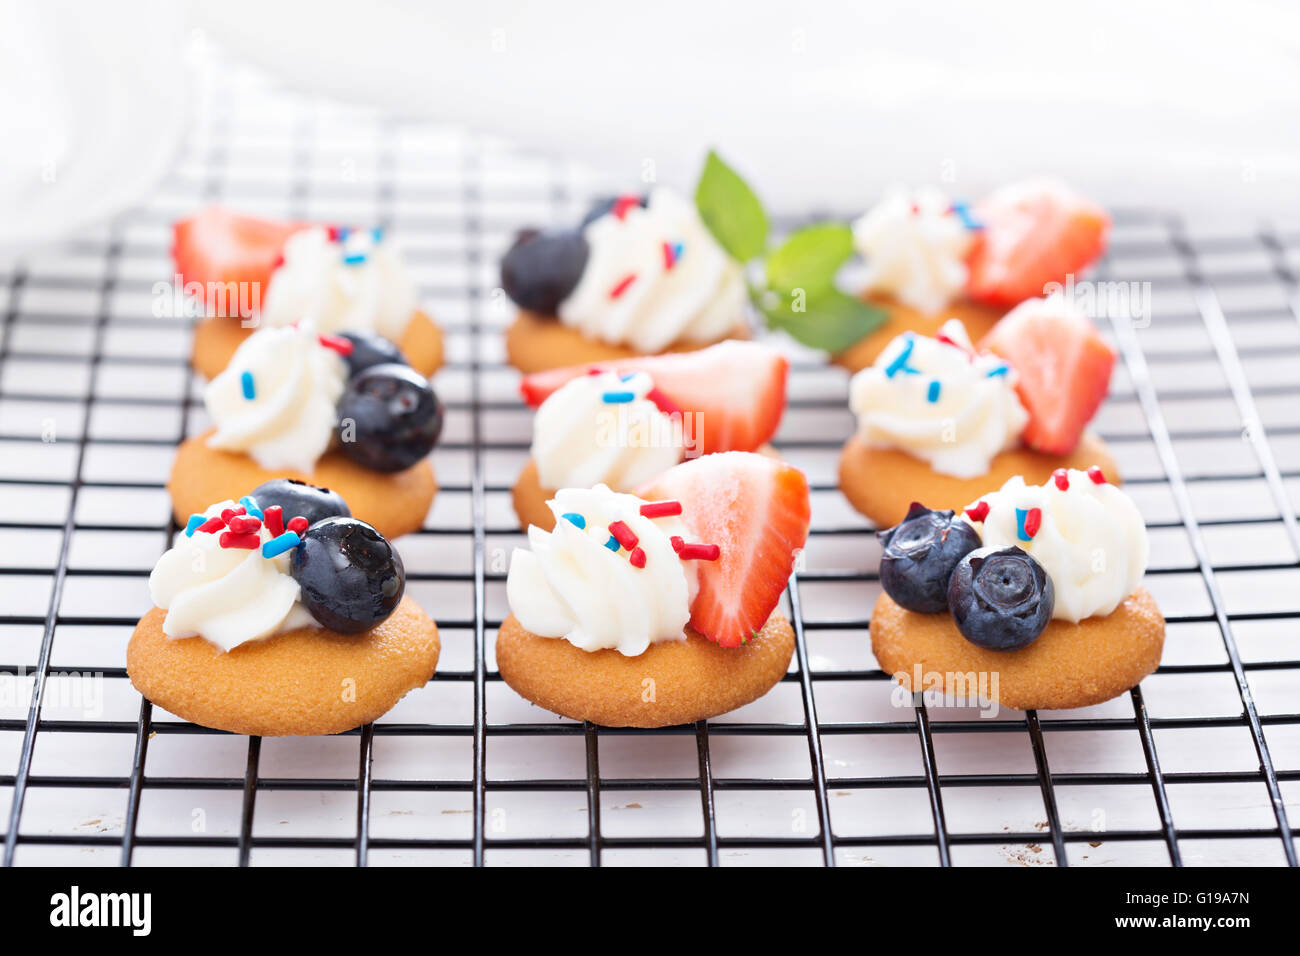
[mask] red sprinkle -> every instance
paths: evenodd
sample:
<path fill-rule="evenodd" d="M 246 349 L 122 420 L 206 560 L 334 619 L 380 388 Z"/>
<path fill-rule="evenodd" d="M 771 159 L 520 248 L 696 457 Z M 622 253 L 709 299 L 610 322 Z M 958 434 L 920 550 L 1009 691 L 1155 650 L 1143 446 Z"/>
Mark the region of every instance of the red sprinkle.
<path fill-rule="evenodd" d="M 625 195 L 617 197 L 610 210 L 611 214 L 621 221 L 625 219 L 626 213 L 632 208 L 640 205 L 640 198 L 633 195 Z"/>
<path fill-rule="evenodd" d="M 346 357 L 352 354 L 354 347 L 354 343 L 350 340 L 343 337 L 322 333 L 318 335 L 318 340 L 321 345 L 337 352 L 341 355 Z"/>
<path fill-rule="evenodd" d="M 670 543 L 674 551 L 680 553 L 681 550 L 685 545 L 684 539 L 680 536 L 675 535 L 670 537 Z"/>
<path fill-rule="evenodd" d="M 675 264 L 676 258 L 673 246 L 666 239 L 662 244 L 665 271 L 671 269 Z"/>
<path fill-rule="evenodd" d="M 246 514 L 246 510 L 242 505 L 236 509 L 225 509 L 219 514 L 223 523 L 228 524 L 233 517 Z"/>
<path fill-rule="evenodd" d="M 609 530 L 611 534 L 622 547 L 630 551 L 637 546 L 639 539 L 626 523 L 620 520 L 613 522 L 609 525 Z"/>
<path fill-rule="evenodd" d="M 226 523 L 220 516 L 214 516 L 206 521 L 197 528 L 197 531 L 207 533 L 213 533 L 225 527 Z"/>
<path fill-rule="evenodd" d="M 265 525 L 272 537 L 279 537 L 285 531 L 283 520 L 283 511 L 282 506 L 277 505 L 266 508 L 264 512 L 264 519 Z"/>
<path fill-rule="evenodd" d="M 219 539 L 219 544 L 222 548 L 245 549 L 250 550 L 260 547 L 260 535 L 248 533 L 239 534 L 229 531 L 222 533 Z"/>
<path fill-rule="evenodd" d="M 306 518 L 301 516 L 296 516 L 287 523 L 286 529 L 294 532 L 300 535 L 308 528 L 308 522 Z"/>
<path fill-rule="evenodd" d="M 637 277 L 635 272 L 626 276 L 621 280 L 609 291 L 608 295 L 611 300 L 616 300 L 622 296 L 635 281 Z"/>
<path fill-rule="evenodd" d="M 1087 474 L 1094 483 L 1100 485 L 1108 482 L 1099 466 L 1094 465 L 1087 469 Z"/>
<path fill-rule="evenodd" d="M 1063 491 L 1068 490 L 1069 486 L 1068 470 L 1064 468 L 1058 468 L 1053 471 L 1052 476 L 1058 489 Z"/>
<path fill-rule="evenodd" d="M 635 547 L 629 555 L 629 562 L 633 567 L 640 568 L 644 568 L 646 564 L 646 554 L 640 547 Z"/>
<path fill-rule="evenodd" d="M 283 266 L 285 262 L 285 258 L 282 253 L 278 255 L 273 263 L 272 269 L 276 270 Z"/>
<path fill-rule="evenodd" d="M 640 508 L 640 514 L 645 517 L 652 518 L 680 515 L 683 510 L 680 502 L 673 500 L 645 503 Z"/>
<path fill-rule="evenodd" d="M 657 387 L 653 387 L 646 394 L 646 398 L 653 402 L 660 411 L 666 415 L 681 414 L 681 409 L 666 395 Z"/>
<path fill-rule="evenodd" d="M 337 225 L 327 225 L 328 240 L 332 242 L 338 241 L 340 233 L 340 227 Z"/>
<path fill-rule="evenodd" d="M 1031 539 L 1037 534 L 1041 527 L 1042 519 L 1042 512 L 1040 508 L 1035 507 L 1028 510 L 1025 517 L 1024 526 L 1025 534 Z"/>
<path fill-rule="evenodd" d="M 983 522 L 987 517 L 989 513 L 990 507 L 987 501 L 980 500 L 965 509 L 965 515 L 971 520 L 975 522 Z"/>
<path fill-rule="evenodd" d="M 677 551 L 678 557 L 682 560 L 698 560 L 715 561 L 720 557 L 720 547 L 715 544 L 694 544 L 684 544 Z"/>
<path fill-rule="evenodd" d="M 587 375 L 592 376 L 597 376 L 602 374 L 604 370 L 599 367 L 595 366 L 590 366 L 587 372 Z"/>
<path fill-rule="evenodd" d="M 254 516 L 245 515 L 232 517 L 228 524 L 229 530 L 235 534 L 239 535 L 259 532 L 262 522 Z"/>

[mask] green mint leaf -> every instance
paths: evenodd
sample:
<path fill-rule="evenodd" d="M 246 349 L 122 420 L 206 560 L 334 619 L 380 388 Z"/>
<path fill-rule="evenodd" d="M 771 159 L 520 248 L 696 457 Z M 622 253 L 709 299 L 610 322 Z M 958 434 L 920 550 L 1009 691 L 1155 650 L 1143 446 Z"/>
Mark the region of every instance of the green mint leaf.
<path fill-rule="evenodd" d="M 886 319 L 886 313 L 831 286 L 817 288 L 797 288 L 789 293 L 770 291 L 759 296 L 759 305 L 771 327 L 785 331 L 802 344 L 834 354 L 843 351 L 877 328 Z"/>
<path fill-rule="evenodd" d="M 710 150 L 696 190 L 695 201 L 701 218 L 714 237 L 727 253 L 740 263 L 746 263 L 765 252 L 769 230 L 769 221 L 761 202 L 745 181 L 714 152 Z"/>
<path fill-rule="evenodd" d="M 769 287 L 787 295 L 796 289 L 822 290 L 831 286 L 838 270 L 853 254 L 852 231 L 846 224 L 827 222 L 810 225 L 791 234 L 784 243 L 766 258 L 766 274 Z"/>

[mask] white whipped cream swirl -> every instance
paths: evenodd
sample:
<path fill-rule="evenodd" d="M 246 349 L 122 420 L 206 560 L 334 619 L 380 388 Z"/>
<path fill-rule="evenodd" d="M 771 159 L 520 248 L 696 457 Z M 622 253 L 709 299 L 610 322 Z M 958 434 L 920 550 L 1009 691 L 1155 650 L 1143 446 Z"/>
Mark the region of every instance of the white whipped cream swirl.
<path fill-rule="evenodd" d="M 1027 486 L 1020 475 L 1009 479 L 1000 490 L 982 496 L 989 509 L 983 523 L 965 518 L 978 531 L 985 547 L 1018 547 L 1035 557 L 1052 581 L 1055 594 L 1054 618 L 1076 623 L 1088 617 L 1108 615 L 1137 588 L 1149 562 L 1149 542 L 1144 523 L 1135 503 L 1112 483 L 1095 483 L 1086 471 L 1068 470 L 1068 489 L 1060 489 L 1053 478 L 1041 486 Z M 1041 524 L 1030 540 L 1025 540 L 1024 522 L 1035 507 L 1040 510 Z"/>
<path fill-rule="evenodd" d="M 962 293 L 968 274 L 965 258 L 973 243 L 973 235 L 944 194 L 932 187 L 911 193 L 900 189 L 892 190 L 875 206 L 853 224 L 854 244 L 867 263 L 863 281 L 866 293 L 889 297 L 924 314 L 938 314 Z"/>
<path fill-rule="evenodd" d="M 320 344 L 316 331 L 305 326 L 300 328 L 261 328 L 242 342 L 226 369 L 209 384 L 204 393 L 205 406 L 216 427 L 207 444 L 213 448 L 247 453 L 265 469 L 310 473 L 333 439 L 339 399 L 346 385 L 346 364 L 338 353 Z"/>
<path fill-rule="evenodd" d="M 995 455 L 1016 446 L 1029 417 L 1015 392 L 1016 374 L 1014 368 L 990 353 L 976 354 L 960 321 L 948 320 L 939 332 L 954 344 L 908 332 L 891 341 L 871 366 L 855 374 L 850 383 L 850 406 L 858 420 L 858 437 L 869 446 L 899 449 L 929 463 L 935 472 L 960 478 L 971 478 L 986 474 Z"/>
<path fill-rule="evenodd" d="M 650 194 L 647 207 L 634 204 L 617 215 L 612 211 L 588 223 L 584 231 L 590 254 L 579 283 L 558 308 L 560 321 L 591 338 L 631 347 L 645 353 L 659 352 L 676 342 L 707 342 L 721 339 L 743 320 L 746 292 L 741 269 L 715 241 L 700 218 L 694 205 L 673 191 L 659 186 Z"/>
<path fill-rule="evenodd" d="M 531 456 L 536 463 L 541 486 L 546 489 L 588 488 L 601 483 L 619 491 L 633 490 L 680 462 L 683 456 L 683 430 L 680 416 L 665 415 L 647 395 L 655 387 L 650 375 L 640 372 L 622 376 L 612 371 L 575 378 L 547 397 L 535 415 Z"/>
<path fill-rule="evenodd" d="M 326 228 L 314 227 L 291 234 L 283 250 L 284 262 L 273 272 L 260 315 L 264 324 L 275 327 L 288 326 L 306 318 L 321 332 L 373 332 L 395 342 L 400 340 L 417 306 L 415 288 L 393 244 L 375 230 L 351 230 L 340 241 L 332 241 Z"/>
<path fill-rule="evenodd" d="M 290 552 L 264 559 L 260 549 L 220 548 L 221 529 L 213 533 L 195 531 L 191 537 L 179 531 L 172 548 L 163 554 L 150 575 L 149 583 L 153 604 L 168 611 L 163 623 L 164 634 L 173 639 L 200 636 L 226 652 L 241 644 L 302 627 L 319 626 L 308 610 L 299 601 L 299 586 L 289 573 Z M 203 514 L 208 518 L 220 515 L 224 509 L 236 510 L 240 506 L 229 500 L 212 505 Z M 263 526 L 259 534 L 260 543 L 271 539 L 270 532 Z"/>
<path fill-rule="evenodd" d="M 690 565 L 679 560 L 671 545 L 670 536 L 688 536 L 679 517 L 646 518 L 640 514 L 642 499 L 599 485 L 592 489 L 563 489 L 548 504 L 557 519 L 555 530 L 548 533 L 535 526 L 529 527 L 530 550 L 514 549 L 507 578 L 507 597 L 511 611 L 525 630 L 543 637 L 566 639 L 582 650 L 616 649 L 626 656 L 638 656 L 655 642 L 682 640 L 698 585 L 697 574 Z M 611 551 L 609 524 L 620 520 L 628 524 L 645 556 L 645 567 L 634 567 L 626 550 Z"/>

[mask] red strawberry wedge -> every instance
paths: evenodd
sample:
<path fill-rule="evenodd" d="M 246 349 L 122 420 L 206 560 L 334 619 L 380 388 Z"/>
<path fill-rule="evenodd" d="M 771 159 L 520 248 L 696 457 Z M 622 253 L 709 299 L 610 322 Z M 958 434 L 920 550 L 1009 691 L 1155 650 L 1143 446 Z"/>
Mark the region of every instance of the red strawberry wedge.
<path fill-rule="evenodd" d="M 1002 318 L 980 343 L 981 347 L 997 354 L 1011 364 L 1017 372 L 1019 397 L 1030 416 L 1021 438 L 1028 448 L 1060 456 L 1071 452 L 1106 395 L 1116 355 L 1086 316 L 1070 308 L 1060 297 L 1027 300 Z"/>
<path fill-rule="evenodd" d="M 207 287 L 209 283 L 255 283 L 260 295 L 264 296 L 271 274 L 278 265 L 284 244 L 291 234 L 303 228 L 302 224 L 270 221 L 236 214 L 224 208 L 212 206 L 189 218 L 175 223 L 172 253 L 176 269 L 185 284 L 196 282 Z"/>
<path fill-rule="evenodd" d="M 1105 250 L 1110 224 L 1106 211 L 1055 181 L 1034 181 L 1000 188 L 976 206 L 975 217 L 983 226 L 968 257 L 967 291 L 974 300 L 1010 307 L 1030 298 L 1047 294 L 1049 283 L 1064 283 L 1068 275 L 1079 272 L 1093 262 Z"/>
<path fill-rule="evenodd" d="M 767 456 L 741 452 L 727 452 L 690 460 L 667 471 L 639 493 L 646 500 L 677 500 L 683 507 L 682 520 L 696 544 L 716 544 L 720 550 L 717 560 L 696 560 L 700 587 L 691 608 L 690 625 L 703 636 L 727 648 L 742 645 L 761 629 L 775 609 L 792 571 L 797 551 L 804 546 L 810 523 L 809 485 L 802 471 Z"/>
<path fill-rule="evenodd" d="M 728 340 L 697 351 L 649 356 L 568 367 L 525 375 L 520 390 L 526 403 L 535 407 L 565 383 L 594 369 L 617 371 L 622 374 L 638 371 L 650 374 L 657 389 L 671 401 L 671 405 L 696 417 L 692 425 L 702 455 L 725 451 L 754 451 L 770 440 L 778 429 L 785 406 L 788 362 L 777 350 L 763 344 L 739 340 Z"/>

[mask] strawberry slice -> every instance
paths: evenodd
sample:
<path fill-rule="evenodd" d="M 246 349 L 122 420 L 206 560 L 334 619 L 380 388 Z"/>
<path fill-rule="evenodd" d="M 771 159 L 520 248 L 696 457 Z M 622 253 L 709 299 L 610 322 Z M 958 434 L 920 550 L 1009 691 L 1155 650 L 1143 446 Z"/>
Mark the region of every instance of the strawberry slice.
<path fill-rule="evenodd" d="M 207 287 L 209 283 L 257 283 L 256 288 L 264 295 L 272 273 L 279 263 L 284 244 L 290 235 L 304 228 L 304 224 L 270 221 L 237 214 L 223 207 L 211 206 L 188 219 L 175 222 L 172 254 L 176 269 L 186 284 L 197 282 Z"/>
<path fill-rule="evenodd" d="M 638 371 L 651 375 L 657 390 L 671 400 L 671 405 L 694 416 L 693 427 L 701 455 L 724 451 L 753 451 L 769 441 L 778 429 L 785 406 L 788 361 L 774 349 L 763 344 L 739 340 L 727 340 L 701 350 L 630 358 L 545 371 L 524 376 L 520 391 L 527 404 L 536 407 L 559 387 L 593 369 L 617 371 L 621 374 Z"/>
<path fill-rule="evenodd" d="M 1100 256 L 1105 249 L 1111 220 L 1102 208 L 1056 182 L 1041 180 L 1007 186 L 994 192 L 975 207 L 975 218 L 983 225 L 968 256 L 967 293 L 974 299 L 991 304 L 1011 306 L 1032 297 L 1046 295 L 1048 283 L 1064 283 L 1067 275 L 1078 273 Z"/>
<path fill-rule="evenodd" d="M 1064 456 L 1074 449 L 1087 423 L 1092 419 L 1107 393 L 1116 354 L 1086 316 L 1068 306 L 1060 297 L 1027 300 L 1002 318 L 981 342 L 981 347 L 999 355 L 1014 367 L 1018 377 L 1017 392 L 1030 417 L 1021 437 L 1028 447 L 1043 452 Z"/>
<path fill-rule="evenodd" d="M 665 472 L 639 493 L 646 500 L 677 500 L 683 507 L 682 520 L 696 544 L 717 544 L 721 552 L 716 560 L 692 560 L 698 571 L 699 589 L 691 608 L 690 626 L 708 639 L 728 648 L 745 644 L 765 623 L 776 607 L 792 571 L 797 551 L 803 547 L 809 530 L 810 516 L 809 486 L 803 472 L 783 462 L 754 453 L 726 452 L 690 460 Z"/>

